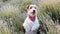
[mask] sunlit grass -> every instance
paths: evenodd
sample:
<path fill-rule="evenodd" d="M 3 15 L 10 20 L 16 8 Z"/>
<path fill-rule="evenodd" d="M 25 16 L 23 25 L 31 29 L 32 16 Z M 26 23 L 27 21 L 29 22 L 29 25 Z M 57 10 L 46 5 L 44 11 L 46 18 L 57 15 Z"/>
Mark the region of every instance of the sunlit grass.
<path fill-rule="evenodd" d="M 19 2 L 10 2 L 2 7 L 1 9 L 0 16 L 1 19 L 5 19 L 5 17 L 8 17 L 7 19 L 9 19 L 10 16 L 12 18 L 13 25 L 11 26 L 16 27 L 13 29 L 12 30 L 14 30 L 13 33 L 17 32 L 17 34 L 19 34 L 21 32 L 23 33 L 23 28 L 22 28 L 22 25 L 26 17 L 26 15 L 22 15 L 22 12 L 24 14 L 27 12 L 25 8 L 26 7 L 26 5 L 33 4 L 32 2 L 33 2 L 32 0 L 22 0 L 22 2 L 20 3 Z M 53 13 L 54 15 L 56 15 L 56 18 L 60 18 L 59 15 L 60 14 L 60 4 L 58 0 L 41 0 L 42 3 L 41 3 L 41 7 L 38 13 L 38 18 L 39 18 L 39 20 L 41 20 L 43 23 L 46 23 L 47 27 L 48 27 L 49 31 L 48 31 L 48 34 L 57 34 L 56 27 L 55 26 L 54 23 L 51 23 L 50 19 L 51 20 L 51 14 Z M 7 31 L 4 31 L 5 29 L 2 29 L 0 30 L 0 34 L 11 34 L 11 30 L 7 24 L 8 27 L 7 28 L 9 29 Z M 48 21 L 45 20 L 47 19 Z M 11 25 L 10 23 L 9 25 Z M 1 32 L 2 30 L 3 32 Z M 38 3 L 37 3 L 38 4 Z M 39 8 L 39 7 L 38 7 Z M 8 20 L 9 21 L 9 20 Z M 8 22 L 9 23 L 9 22 Z"/>

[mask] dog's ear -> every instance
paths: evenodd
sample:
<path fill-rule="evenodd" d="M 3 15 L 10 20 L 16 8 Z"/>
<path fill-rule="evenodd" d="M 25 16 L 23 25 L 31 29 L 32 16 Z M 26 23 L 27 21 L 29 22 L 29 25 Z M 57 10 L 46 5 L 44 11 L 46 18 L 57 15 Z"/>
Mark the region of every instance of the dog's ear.
<path fill-rule="evenodd" d="M 36 5 L 37 10 L 38 9 L 38 5 Z"/>
<path fill-rule="evenodd" d="M 27 4 L 26 9 L 29 9 L 29 5 L 28 6 Z"/>

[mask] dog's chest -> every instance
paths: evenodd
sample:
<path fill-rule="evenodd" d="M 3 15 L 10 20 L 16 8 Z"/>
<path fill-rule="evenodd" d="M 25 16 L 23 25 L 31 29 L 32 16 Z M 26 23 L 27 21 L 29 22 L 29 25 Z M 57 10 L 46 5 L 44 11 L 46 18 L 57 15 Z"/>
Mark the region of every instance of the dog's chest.
<path fill-rule="evenodd" d="M 35 16 L 31 17 L 33 16 L 29 16 L 29 19 L 33 22 L 35 22 L 36 18 Z"/>
<path fill-rule="evenodd" d="M 26 21 L 29 26 L 32 27 L 34 25 L 38 23 L 37 18 L 36 18 L 34 22 L 29 19 L 31 18 L 27 18 L 27 21 Z"/>

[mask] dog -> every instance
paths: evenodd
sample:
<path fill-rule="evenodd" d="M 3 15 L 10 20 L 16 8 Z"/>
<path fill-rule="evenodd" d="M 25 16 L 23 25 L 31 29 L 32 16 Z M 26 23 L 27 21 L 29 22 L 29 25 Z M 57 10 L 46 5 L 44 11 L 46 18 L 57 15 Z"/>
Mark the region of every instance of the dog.
<path fill-rule="evenodd" d="M 23 24 L 24 30 L 25 28 L 25 33 L 29 32 L 33 32 L 37 30 L 39 27 L 39 22 L 37 16 L 38 10 L 37 12 L 38 8 L 35 4 L 30 4 L 32 5 L 27 5 L 26 7 L 27 13 L 27 17 L 24 22 Z"/>

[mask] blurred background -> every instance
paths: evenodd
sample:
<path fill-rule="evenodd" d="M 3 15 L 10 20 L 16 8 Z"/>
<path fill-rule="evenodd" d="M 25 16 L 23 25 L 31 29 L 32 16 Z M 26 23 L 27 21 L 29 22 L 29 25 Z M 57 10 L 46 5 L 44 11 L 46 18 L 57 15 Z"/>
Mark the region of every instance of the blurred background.
<path fill-rule="evenodd" d="M 60 34 L 60 0 L 0 0 L 0 34 L 24 34 L 23 26 L 22 25 L 26 17 L 27 10 L 25 9 L 26 5 L 35 4 L 38 6 L 38 16 L 40 25 L 39 29 L 37 33 L 42 34 Z"/>

